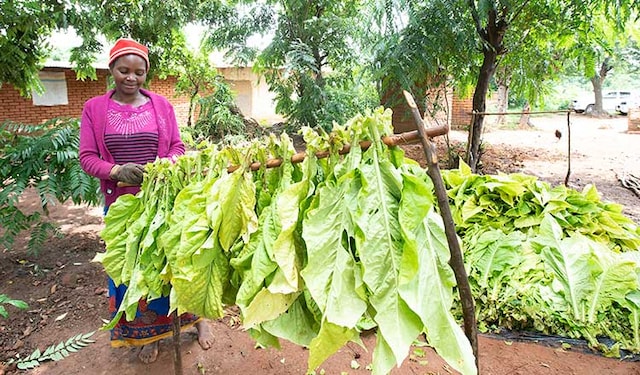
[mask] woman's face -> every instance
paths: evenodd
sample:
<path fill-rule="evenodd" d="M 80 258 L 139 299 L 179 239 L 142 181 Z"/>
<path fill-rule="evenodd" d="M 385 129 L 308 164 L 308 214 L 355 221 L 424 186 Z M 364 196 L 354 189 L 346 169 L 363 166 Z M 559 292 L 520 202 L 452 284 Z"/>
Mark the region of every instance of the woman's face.
<path fill-rule="evenodd" d="M 146 80 L 147 70 L 146 61 L 140 56 L 133 54 L 125 55 L 115 60 L 110 70 L 115 82 L 116 90 L 119 93 L 126 96 L 131 95 L 135 95 Z"/>

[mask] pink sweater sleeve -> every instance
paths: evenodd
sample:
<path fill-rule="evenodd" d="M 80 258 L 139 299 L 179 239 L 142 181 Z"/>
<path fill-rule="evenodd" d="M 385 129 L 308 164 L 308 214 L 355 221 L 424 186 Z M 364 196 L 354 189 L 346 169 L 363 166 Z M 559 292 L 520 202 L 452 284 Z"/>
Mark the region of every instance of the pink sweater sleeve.
<path fill-rule="evenodd" d="M 96 113 L 95 106 L 89 103 L 83 109 L 80 126 L 79 155 L 81 166 L 86 173 L 102 180 L 108 180 L 110 171 L 114 164 L 113 162 L 104 160 L 101 156 L 96 135 L 96 123 L 93 117 Z"/>
<path fill-rule="evenodd" d="M 170 123 L 169 132 L 169 146 L 168 153 L 167 157 L 172 158 L 175 156 L 181 155 L 185 153 L 185 148 L 184 144 L 181 139 L 180 134 L 179 128 L 175 114 L 174 108 L 171 106 L 169 106 L 169 125 Z"/>

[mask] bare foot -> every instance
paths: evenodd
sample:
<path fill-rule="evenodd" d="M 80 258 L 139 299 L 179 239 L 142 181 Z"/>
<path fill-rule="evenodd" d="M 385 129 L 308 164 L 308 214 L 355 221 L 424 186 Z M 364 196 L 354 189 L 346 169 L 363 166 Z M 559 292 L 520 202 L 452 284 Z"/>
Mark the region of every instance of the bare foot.
<path fill-rule="evenodd" d="M 203 319 L 198 322 L 195 325 L 198 332 L 198 341 L 202 349 L 207 350 L 212 347 L 214 341 L 214 337 L 212 332 L 207 321 Z"/>
<path fill-rule="evenodd" d="M 148 364 L 156 361 L 158 354 L 158 341 L 157 341 L 150 344 L 142 346 L 139 353 L 138 352 L 138 357 L 143 363 Z"/>

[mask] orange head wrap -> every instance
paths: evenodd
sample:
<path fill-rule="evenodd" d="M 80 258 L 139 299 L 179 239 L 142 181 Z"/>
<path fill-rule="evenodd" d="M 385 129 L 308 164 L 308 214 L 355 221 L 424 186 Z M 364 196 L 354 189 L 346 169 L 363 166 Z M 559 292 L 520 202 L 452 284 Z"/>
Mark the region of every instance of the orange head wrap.
<path fill-rule="evenodd" d="M 138 55 L 144 59 L 147 65 L 147 70 L 149 67 L 148 48 L 132 39 L 128 38 L 122 38 L 118 40 L 110 51 L 108 64 L 109 66 L 118 58 L 125 55 L 132 54 Z"/>

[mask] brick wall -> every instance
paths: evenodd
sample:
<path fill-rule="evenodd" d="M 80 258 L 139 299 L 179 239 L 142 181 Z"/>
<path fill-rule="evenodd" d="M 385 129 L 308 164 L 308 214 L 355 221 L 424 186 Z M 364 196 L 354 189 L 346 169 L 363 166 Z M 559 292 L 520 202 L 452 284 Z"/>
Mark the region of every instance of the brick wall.
<path fill-rule="evenodd" d="M 89 80 L 81 81 L 76 79 L 76 74 L 73 70 L 66 68 L 46 68 L 42 71 L 57 72 L 64 71 L 66 80 L 68 100 L 68 105 L 44 106 L 35 106 L 31 98 L 21 97 L 19 91 L 9 84 L 3 84 L 0 88 L 0 124 L 8 120 L 21 123 L 34 124 L 40 123 L 55 117 L 73 117 L 80 118 L 84 104 L 88 99 L 105 93 L 108 85 L 107 80 L 109 74 L 107 69 L 97 69 L 97 80 Z M 151 90 L 166 97 L 174 106 L 178 123 L 182 125 L 186 123 L 188 112 L 188 98 L 176 96 L 175 89 L 176 77 L 170 77 L 165 80 L 153 80 L 149 86 Z"/>
<path fill-rule="evenodd" d="M 155 79 L 150 82 L 149 89 L 154 92 L 165 97 L 172 103 L 179 125 L 186 125 L 188 117 L 189 99 L 187 96 L 181 96 L 176 94 L 175 88 L 177 81 L 177 77 L 169 77 L 164 80 Z"/>
<path fill-rule="evenodd" d="M 451 114 L 451 129 L 456 130 L 468 130 L 471 122 L 472 102 L 472 98 L 461 98 L 457 95 L 453 95 Z"/>
<path fill-rule="evenodd" d="M 76 80 L 75 72 L 69 69 L 59 68 L 47 68 L 43 71 L 58 72 L 64 71 L 67 85 L 68 105 L 44 106 L 35 106 L 31 98 L 21 97 L 19 91 L 12 86 L 4 83 L 0 89 L 0 123 L 10 120 L 15 122 L 32 124 L 36 124 L 55 117 L 80 117 L 83 105 L 87 99 L 105 92 L 107 85 L 106 80 L 107 74 L 106 70 L 97 70 L 98 80 L 90 80 L 82 81 Z"/>
<path fill-rule="evenodd" d="M 472 102 L 471 98 L 461 98 L 451 91 L 448 91 L 445 97 L 444 90 L 436 88 L 427 89 L 427 96 L 429 111 L 433 116 L 429 115 L 425 117 L 426 126 L 430 127 L 446 125 L 448 124 L 451 129 L 460 130 L 464 130 L 468 128 L 471 118 Z M 392 121 L 395 133 L 400 133 L 415 130 L 416 126 L 410 110 L 403 95 L 399 92 L 389 92 L 384 96 L 382 102 L 384 106 L 393 109 L 393 114 Z M 421 113 L 423 113 L 424 104 L 417 103 Z"/>

